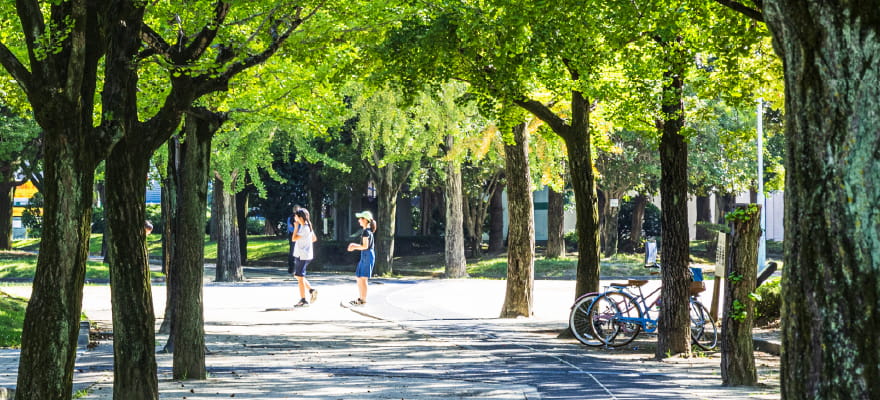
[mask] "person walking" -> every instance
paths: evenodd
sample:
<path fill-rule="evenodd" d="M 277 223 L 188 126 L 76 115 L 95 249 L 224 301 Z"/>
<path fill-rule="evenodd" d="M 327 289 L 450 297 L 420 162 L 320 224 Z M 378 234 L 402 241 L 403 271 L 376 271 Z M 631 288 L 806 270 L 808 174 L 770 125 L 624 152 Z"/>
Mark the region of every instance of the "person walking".
<path fill-rule="evenodd" d="M 360 306 L 366 304 L 368 279 L 371 277 L 373 268 L 375 262 L 374 243 L 374 235 L 377 225 L 370 211 L 364 211 L 354 214 L 358 219 L 358 223 L 363 229 L 360 236 L 361 240 L 360 243 L 351 243 L 347 246 L 349 252 L 358 250 L 361 251 L 360 259 L 355 272 L 359 294 L 358 298 L 349 303 L 353 306 Z"/>
<path fill-rule="evenodd" d="M 311 225 L 309 212 L 305 208 L 301 208 L 296 211 L 294 215 L 296 227 L 290 239 L 295 243 L 294 250 L 295 262 L 294 275 L 298 282 L 298 287 L 301 300 L 293 307 L 305 307 L 317 300 L 318 291 L 312 287 L 306 277 L 306 272 L 308 264 L 313 260 L 314 256 L 313 243 L 318 239 L 314 233 Z M 305 297 L 306 290 L 307 288 L 310 295 L 309 301 Z"/>

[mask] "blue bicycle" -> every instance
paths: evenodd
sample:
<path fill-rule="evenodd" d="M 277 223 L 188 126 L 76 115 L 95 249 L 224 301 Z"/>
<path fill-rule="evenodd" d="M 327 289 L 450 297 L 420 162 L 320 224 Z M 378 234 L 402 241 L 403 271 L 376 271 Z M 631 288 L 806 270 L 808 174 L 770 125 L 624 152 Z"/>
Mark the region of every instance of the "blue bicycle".
<path fill-rule="evenodd" d="M 611 283 L 611 289 L 592 298 L 587 312 L 589 317 L 585 319 L 593 323 L 582 324 L 584 328 L 589 327 L 592 331 L 590 338 L 591 343 L 600 342 L 605 345 L 615 347 L 626 345 L 634 340 L 641 331 L 651 333 L 656 332 L 659 313 L 661 286 L 645 296 L 641 287 L 649 282 L 645 280 L 628 280 L 628 283 Z M 700 285 L 692 286 L 689 299 L 690 307 L 690 330 L 693 344 L 704 350 L 711 350 L 717 346 L 718 336 L 718 327 L 716 322 L 711 316 L 705 306 L 700 303 L 696 295 L 705 289 Z"/>

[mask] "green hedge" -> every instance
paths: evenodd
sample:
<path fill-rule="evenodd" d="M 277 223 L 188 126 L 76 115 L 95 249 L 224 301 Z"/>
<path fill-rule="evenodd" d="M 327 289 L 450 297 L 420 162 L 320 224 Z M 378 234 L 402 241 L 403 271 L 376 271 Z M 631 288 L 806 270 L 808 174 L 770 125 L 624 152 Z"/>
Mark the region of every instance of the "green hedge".
<path fill-rule="evenodd" d="M 756 302 L 755 311 L 756 318 L 755 322 L 757 326 L 767 325 L 779 319 L 781 315 L 781 306 L 782 302 L 781 289 L 781 278 L 776 277 L 769 279 L 756 289 L 756 294 L 760 295 L 760 300 Z"/>

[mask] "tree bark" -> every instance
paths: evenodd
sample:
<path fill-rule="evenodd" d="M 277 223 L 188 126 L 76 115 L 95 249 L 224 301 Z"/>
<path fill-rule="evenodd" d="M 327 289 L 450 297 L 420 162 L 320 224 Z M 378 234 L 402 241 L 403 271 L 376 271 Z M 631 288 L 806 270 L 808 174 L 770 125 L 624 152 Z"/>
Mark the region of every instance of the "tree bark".
<path fill-rule="evenodd" d="M 29 72 L 4 46 L 0 61 L 24 90 L 33 108 L 35 118 L 45 132 L 43 151 L 45 172 L 43 233 L 33 285 L 23 327 L 16 396 L 18 400 L 70 399 L 86 262 L 88 254 L 95 167 L 125 130 L 119 120 L 107 121 L 99 130 L 92 126 L 98 62 L 103 56 L 105 77 L 102 96 L 105 105 L 131 91 L 134 75 L 131 66 L 133 44 L 137 42 L 143 9 L 124 2 L 110 6 L 81 2 L 69 7 L 52 7 L 53 20 L 69 19 L 68 39 L 58 41 L 60 51 L 50 52 L 40 59 L 33 55 L 42 31 L 41 11 L 35 2 L 18 2 L 19 15 L 30 51 Z M 98 21 L 110 19 L 105 13 L 112 14 L 116 23 L 104 28 Z M 106 106 L 103 112 L 112 113 L 113 106 Z M 104 48 L 108 42 L 114 45 Z"/>
<path fill-rule="evenodd" d="M 566 145 L 568 162 L 572 186 L 575 197 L 576 227 L 578 234 L 578 257 L 576 281 L 575 299 L 586 293 L 599 291 L 600 232 L 597 189 L 594 172 L 589 131 L 589 102 L 580 91 L 571 91 L 571 112 L 570 123 L 562 119 L 542 103 L 532 100 L 515 102 L 520 106 L 529 111 L 549 125 L 554 132 L 562 138 Z M 571 78 L 576 81 L 581 77 L 576 70 L 570 70 Z"/>
<path fill-rule="evenodd" d="M 0 178 L 0 250 L 12 250 L 12 210 L 14 199 L 14 195 L 16 183 L 12 178 L 11 173 L 7 174 L 0 169 L 0 174 L 5 175 Z"/>
<path fill-rule="evenodd" d="M 419 230 L 420 234 L 426 236 L 431 234 L 431 215 L 433 210 L 432 199 L 432 193 L 430 189 L 426 188 L 422 188 L 420 198 L 420 212 Z"/>
<path fill-rule="evenodd" d="M 244 280 L 240 256 L 238 228 L 235 210 L 235 195 L 228 190 L 219 176 L 215 176 L 214 187 L 214 201 L 217 213 L 214 217 L 217 223 L 218 234 L 217 245 L 217 261 L 215 271 L 215 281 L 222 282 L 239 282 Z"/>
<path fill-rule="evenodd" d="M 721 369 L 722 381 L 725 386 L 754 386 L 757 382 L 757 375 L 754 360 L 752 331 L 754 320 L 755 301 L 750 297 L 757 285 L 757 264 L 758 242 L 761 233 L 760 220 L 760 205 L 753 208 L 748 205 L 737 206 L 738 217 L 733 221 L 730 264 L 727 269 L 728 273 L 728 286 L 725 294 L 721 349 Z"/>
<path fill-rule="evenodd" d="M 630 235 L 631 245 L 633 250 L 638 250 L 643 248 L 642 241 L 642 233 L 647 202 L 647 196 L 640 194 L 634 198 L 634 204 L 632 213 L 631 230 Z"/>
<path fill-rule="evenodd" d="M 167 142 L 168 156 L 166 175 L 162 182 L 163 236 L 162 240 L 163 258 L 163 270 L 166 280 L 166 303 L 163 320 L 157 333 L 169 334 L 169 343 L 171 339 L 171 326 L 173 319 L 173 311 L 177 302 L 175 286 L 171 269 L 175 262 L 175 247 L 179 224 L 176 223 L 182 194 L 180 190 L 182 166 L 183 147 L 179 138 L 176 134 Z M 173 345 L 166 344 L 165 350 L 170 353 L 173 349 Z"/>
<path fill-rule="evenodd" d="M 559 258 L 565 256 L 564 227 L 564 198 L 563 194 L 549 188 L 548 197 L 548 208 L 547 212 L 548 236 L 547 245 L 545 255 L 546 258 Z"/>
<path fill-rule="evenodd" d="M 712 223 L 711 214 L 711 204 L 709 196 L 696 196 L 696 222 Z M 697 240 L 712 240 L 714 235 L 715 234 L 699 224 L 697 224 L 695 238 Z"/>
<path fill-rule="evenodd" d="M 248 198 L 249 194 L 247 190 L 243 190 L 235 194 L 235 209 L 236 223 L 238 227 L 238 243 L 240 260 L 242 265 L 247 265 L 247 261 L 248 255 L 247 251 L 248 235 L 247 223 L 248 203 Z"/>
<path fill-rule="evenodd" d="M 661 166 L 661 192 L 662 258 L 663 262 L 662 277 L 662 305 L 658 325 L 658 344 L 655 355 L 658 359 L 679 354 L 689 355 L 691 347 L 689 307 L 689 251 L 687 207 L 688 157 L 687 144 L 681 132 L 684 122 L 682 95 L 684 63 L 680 60 L 673 60 L 664 76 L 665 80 L 662 110 L 665 119 L 658 122 L 661 132 L 660 150 Z M 676 44 L 667 44 L 672 59 L 677 56 Z"/>
<path fill-rule="evenodd" d="M 151 151 L 145 151 L 142 142 L 127 137 L 115 146 L 106 162 L 107 204 L 105 215 L 112 240 L 107 244 L 110 261 L 111 292 L 114 336 L 114 398 L 158 399 L 157 367 L 155 357 L 155 324 L 144 226 L 145 216 L 145 196 Z"/>
<path fill-rule="evenodd" d="M 33 290 L 27 308 L 22 331 L 22 342 L 16 390 L 16 400 L 54 400 L 69 399 L 72 392 L 72 382 L 81 309 L 82 293 L 89 241 L 94 173 L 97 162 L 91 150 L 77 145 L 86 135 L 75 123 L 68 126 L 50 126 L 46 128 L 44 169 L 47 182 L 44 193 L 43 234 L 33 284 Z"/>
<path fill-rule="evenodd" d="M 880 340 L 876 334 L 880 323 L 880 276 L 876 268 L 880 263 L 880 231 L 876 211 L 880 194 L 880 160 L 876 153 L 880 143 L 880 103 L 880 86 L 876 72 L 880 67 L 880 10 L 869 2 L 800 2 L 777 0 L 764 3 L 765 18 L 773 36 L 774 46 L 783 59 L 786 88 L 786 125 L 785 264 L 782 289 L 782 397 L 788 399 L 875 399 L 880 388 Z"/>
<path fill-rule="evenodd" d="M 219 242 L 219 232 L 220 228 L 218 225 L 218 219 L 217 217 L 220 212 L 218 209 L 219 205 L 218 194 L 219 189 L 216 185 L 216 181 L 212 185 L 212 193 L 210 206 L 212 211 L 210 213 L 211 217 L 208 221 L 208 230 L 209 240 L 215 242 Z"/>
<path fill-rule="evenodd" d="M 174 345 L 173 368 L 173 379 L 206 380 L 204 325 L 202 294 L 202 284 L 204 265 L 204 233 L 208 174 L 210 166 L 211 140 L 216 129 L 212 129 L 213 123 L 198 120 L 207 115 L 196 116 L 188 112 L 184 127 L 186 138 L 181 149 L 180 187 L 188 189 L 182 191 L 178 206 L 174 241 L 175 257 L 171 265 L 172 298 L 175 298 L 170 340 Z"/>
<path fill-rule="evenodd" d="M 513 128 L 514 144 L 505 144 L 505 165 L 508 187 L 508 266 L 506 292 L 500 318 L 513 318 L 521 316 L 530 317 L 533 313 L 534 289 L 534 231 L 533 202 L 528 153 L 528 142 L 527 123 L 522 123 Z"/>
<path fill-rule="evenodd" d="M 393 271 L 394 238 L 395 230 L 396 212 L 397 192 L 394 188 L 394 169 L 398 167 L 392 164 L 389 164 L 379 170 L 379 178 L 377 182 L 377 193 L 378 199 L 377 222 L 378 226 L 376 234 L 376 248 L 375 275 L 390 275 Z"/>
<path fill-rule="evenodd" d="M 504 211 L 503 206 L 502 195 L 505 187 L 503 184 L 497 184 L 491 195 L 489 209 L 490 219 L 488 252 L 491 254 L 497 254 L 504 251 L 504 241 L 503 214 Z"/>
<path fill-rule="evenodd" d="M 572 185 L 575 195 L 575 205 L 577 217 L 578 247 L 578 257 L 575 299 L 586 293 L 598 291 L 599 287 L 599 266 L 600 254 L 598 202 L 588 132 L 588 128 L 584 128 L 584 133 L 566 140 L 568 159 L 572 176 Z M 581 106 L 586 107 L 586 103 Z"/>
<path fill-rule="evenodd" d="M 446 161 L 446 186 L 444 192 L 446 208 L 445 241 L 445 277 L 450 278 L 460 278 L 468 276 L 466 265 L 464 242 L 464 228 L 462 182 L 461 164 L 454 160 Z M 449 148 L 454 144 L 452 136 L 447 136 L 446 141 Z"/>
<path fill-rule="evenodd" d="M 314 228 L 314 233 L 320 237 L 324 234 L 323 229 L 323 218 L 322 213 L 323 209 L 324 189 L 324 185 L 321 174 L 322 166 L 318 164 L 309 164 L 309 203 L 310 219 Z"/>
<path fill-rule="evenodd" d="M 615 207 L 611 206 L 611 199 L 619 199 L 622 193 L 610 191 L 604 191 L 608 197 L 604 203 L 602 208 L 604 217 L 603 232 L 602 238 L 603 240 L 603 252 L 606 257 L 610 257 L 617 254 L 618 242 L 618 216 L 620 208 L 619 205 Z"/>

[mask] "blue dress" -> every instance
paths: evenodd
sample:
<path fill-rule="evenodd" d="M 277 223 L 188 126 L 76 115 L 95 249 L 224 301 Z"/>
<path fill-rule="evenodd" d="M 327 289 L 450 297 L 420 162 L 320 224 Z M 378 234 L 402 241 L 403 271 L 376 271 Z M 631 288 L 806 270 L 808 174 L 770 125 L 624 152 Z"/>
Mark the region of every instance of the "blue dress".
<path fill-rule="evenodd" d="M 372 274 L 373 267 L 375 263 L 374 240 L 373 232 L 368 228 L 363 230 L 361 237 L 368 237 L 368 249 L 364 250 L 361 250 L 361 254 L 356 271 L 356 277 L 364 277 L 369 278 Z"/>

